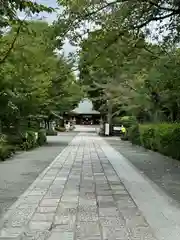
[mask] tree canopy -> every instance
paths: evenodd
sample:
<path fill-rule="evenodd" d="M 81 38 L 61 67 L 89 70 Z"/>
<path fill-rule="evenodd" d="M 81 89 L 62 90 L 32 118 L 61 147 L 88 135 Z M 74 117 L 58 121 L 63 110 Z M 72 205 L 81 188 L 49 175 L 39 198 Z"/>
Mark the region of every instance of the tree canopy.
<path fill-rule="evenodd" d="M 46 22 L 38 21 L 30 21 L 26 23 L 27 29 L 21 29 L 18 37 L 7 59 L 0 66 L 0 76 L 1 80 L 0 89 L 0 99 L 1 109 L 0 118 L 2 122 L 7 125 L 16 122 L 22 118 L 26 118 L 30 115 L 49 115 L 52 111 L 56 111 L 61 115 L 78 103 L 81 98 L 81 91 L 77 91 L 78 85 L 72 71 L 72 65 L 62 54 L 58 54 L 54 51 L 55 47 L 55 39 L 53 26 L 49 26 Z M 3 36 L 1 40 L 1 53 L 7 50 L 12 41 L 15 32 L 17 31 L 18 25 L 15 24 L 8 33 Z"/>
<path fill-rule="evenodd" d="M 105 1 L 107 0 L 99 1 L 94 1 L 86 0 L 80 1 L 76 0 L 74 1 L 70 1 L 58 0 L 59 4 L 64 7 L 63 15 L 60 15 L 59 22 L 63 23 L 65 32 L 70 34 L 74 39 L 79 30 L 79 28 L 89 30 L 92 25 L 87 23 L 92 23 L 97 26 L 106 31 L 109 30 L 114 30 L 118 32 L 122 27 L 127 30 L 128 29 L 136 33 L 143 29 L 146 34 L 151 34 L 157 39 L 160 33 L 164 41 L 171 40 L 175 42 L 179 40 L 179 30 L 180 6 L 178 1 L 174 0 L 148 0 L 144 1 L 134 0 L 123 0 Z"/>
<path fill-rule="evenodd" d="M 58 3 L 64 7 L 63 13 L 59 15 L 58 19 L 54 26 L 55 31 L 62 37 L 68 37 L 72 44 L 76 44 L 80 47 L 78 60 L 80 75 L 80 82 L 85 88 L 88 95 L 93 101 L 97 109 L 106 114 L 109 110 L 109 103 L 111 106 L 112 116 L 123 114 L 135 115 L 140 121 L 175 121 L 179 120 L 179 96 L 178 92 L 179 84 L 179 71 L 177 67 L 179 62 L 179 51 L 177 43 L 179 43 L 179 28 L 180 6 L 177 1 L 161 0 L 152 0 L 140 1 L 136 0 L 94 1 L 67 1 L 59 0 Z"/>

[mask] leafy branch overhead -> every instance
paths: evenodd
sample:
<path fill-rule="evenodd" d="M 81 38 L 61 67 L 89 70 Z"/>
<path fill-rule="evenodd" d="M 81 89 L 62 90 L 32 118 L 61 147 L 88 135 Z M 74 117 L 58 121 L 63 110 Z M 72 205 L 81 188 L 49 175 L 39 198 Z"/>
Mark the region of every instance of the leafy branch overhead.
<path fill-rule="evenodd" d="M 179 30 L 180 6 L 178 1 L 164 0 L 141 0 L 143 1 L 135 0 L 122 0 L 108 1 L 104 0 L 100 1 L 92 1 L 88 0 L 77 1 L 79 0 L 70 1 L 58 0 L 60 5 L 64 6 L 64 14 L 59 16 L 59 22 L 64 22 L 63 24 L 67 31 L 74 39 L 74 33 L 80 28 L 85 28 L 88 30 L 90 24 L 87 24 L 88 22 L 100 27 L 101 29 L 110 30 L 114 29 L 118 31 L 121 24 L 125 28 L 136 32 L 140 29 L 145 29 L 149 31 L 147 32 L 152 32 L 152 27 L 150 27 L 150 23 L 159 22 L 156 25 L 155 37 L 158 37 L 159 33 L 163 34 L 165 40 L 170 39 L 177 42 L 179 35 Z"/>
<path fill-rule="evenodd" d="M 4 62 L 7 58 L 11 52 L 18 37 L 22 29 L 28 31 L 28 29 L 26 29 L 26 23 L 25 21 L 27 17 L 36 13 L 39 13 L 43 11 L 50 13 L 52 13 L 55 9 L 46 6 L 35 2 L 24 0 L 1 0 L 0 4 L 0 28 L 3 29 L 11 27 L 15 26 L 13 25 L 18 25 L 14 34 L 14 37 L 12 41 L 7 48 L 0 59 L 0 64 L 4 63 Z M 18 14 L 18 12 L 22 12 L 26 15 L 23 19 L 19 19 Z M 0 33 L 0 41 L 2 41 L 3 31 L 3 30 Z"/>

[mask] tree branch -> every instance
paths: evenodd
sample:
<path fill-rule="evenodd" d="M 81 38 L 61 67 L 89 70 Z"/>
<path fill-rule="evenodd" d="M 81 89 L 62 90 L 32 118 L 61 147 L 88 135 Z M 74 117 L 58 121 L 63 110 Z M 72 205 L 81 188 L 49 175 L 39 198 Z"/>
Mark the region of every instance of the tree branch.
<path fill-rule="evenodd" d="M 6 52 L 4 56 L 0 59 L 0 65 L 4 63 L 10 54 L 12 50 L 13 49 L 17 39 L 20 33 L 21 28 L 23 24 L 23 23 L 27 16 L 25 16 L 25 18 L 21 21 L 20 22 L 19 26 L 17 30 L 13 40 L 9 48 Z"/>
<path fill-rule="evenodd" d="M 169 8 L 167 7 L 162 7 L 158 4 L 154 2 L 151 0 L 149 2 L 149 3 L 154 6 L 155 6 L 160 9 L 162 10 L 174 12 L 175 14 L 180 13 L 180 9 Z"/>
<path fill-rule="evenodd" d="M 157 21 L 165 19 L 170 17 L 174 15 L 174 12 L 172 12 L 168 14 L 160 17 L 151 17 L 147 20 L 141 24 L 139 25 L 137 25 L 133 27 L 134 29 L 138 28 L 139 29 L 144 27 L 150 23 L 152 21 Z"/>

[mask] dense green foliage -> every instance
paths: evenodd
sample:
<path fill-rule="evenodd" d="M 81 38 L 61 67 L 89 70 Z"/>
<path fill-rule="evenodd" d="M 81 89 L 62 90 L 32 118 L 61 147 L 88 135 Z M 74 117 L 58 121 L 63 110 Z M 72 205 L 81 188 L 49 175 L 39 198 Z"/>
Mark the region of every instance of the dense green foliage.
<path fill-rule="evenodd" d="M 2 155 L 9 155 L 9 145 L 18 148 L 26 150 L 33 148 L 46 142 L 46 137 L 43 130 L 39 130 L 42 123 L 45 123 L 45 127 L 50 129 L 52 120 L 59 121 L 59 115 L 63 116 L 65 112 L 67 112 L 75 107 L 82 97 L 82 93 L 72 71 L 72 65 L 70 61 L 61 54 L 54 52 L 56 39 L 53 26 L 49 26 L 46 22 L 38 21 L 26 21 L 26 27 L 19 30 L 19 34 L 7 58 L 0 65 L 0 105 L 1 109 L 0 116 L 0 130 L 2 134 L 6 134 L 8 143 L 2 146 Z M 8 50 L 13 40 L 19 25 L 15 23 L 9 31 L 1 37 L 0 46 L 1 55 Z M 36 139 L 35 132 L 39 134 L 38 139 Z"/>
<path fill-rule="evenodd" d="M 57 132 L 65 132 L 66 131 L 65 127 L 62 127 L 56 126 L 55 129 Z"/>
<path fill-rule="evenodd" d="M 37 142 L 39 146 L 40 144 L 40 146 L 45 144 L 47 142 L 46 131 L 44 129 L 40 129 L 38 133 L 38 135 Z"/>
<path fill-rule="evenodd" d="M 129 138 L 132 142 L 136 144 L 140 144 L 146 148 L 150 149 L 154 151 L 157 151 L 165 155 L 170 156 L 177 159 L 180 159 L 180 137 L 179 139 L 180 133 L 180 124 L 171 124 L 163 123 L 161 124 L 153 124 L 134 126 L 132 128 L 130 132 L 129 130 Z"/>
<path fill-rule="evenodd" d="M 80 46 L 79 59 L 80 80 L 94 104 L 96 109 L 105 115 L 109 115 L 108 119 L 115 116 L 134 115 L 140 122 L 179 121 L 179 90 L 180 85 L 179 76 L 179 50 L 176 45 L 179 40 L 179 18 L 180 12 L 179 6 L 175 1 L 161 0 L 153 1 L 149 0 L 145 1 L 104 1 L 68 1 L 59 0 L 58 2 L 64 6 L 64 12 L 60 15 L 58 20 L 55 25 L 55 30 L 59 32 L 60 36 L 69 37 L 72 43 Z M 153 38 L 157 40 L 160 35 L 161 41 L 155 44 L 151 44 L 149 40 Z M 83 31 L 77 31 L 81 26 L 83 26 Z M 155 28 L 153 29 L 150 23 L 154 23 Z"/>

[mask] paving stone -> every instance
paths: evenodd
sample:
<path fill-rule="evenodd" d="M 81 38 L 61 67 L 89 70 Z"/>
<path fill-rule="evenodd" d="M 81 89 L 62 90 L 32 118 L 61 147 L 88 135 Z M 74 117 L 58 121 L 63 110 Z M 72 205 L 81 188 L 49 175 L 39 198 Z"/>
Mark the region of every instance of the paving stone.
<path fill-rule="evenodd" d="M 72 232 L 63 232 L 53 231 L 49 237 L 48 240 L 73 240 L 74 238 L 74 233 Z"/>
<path fill-rule="evenodd" d="M 129 236 L 130 234 L 130 239 L 135 240 L 140 240 L 138 239 L 142 240 L 140 239 L 145 240 L 157 240 L 153 234 L 152 229 L 151 231 L 150 227 L 134 227 L 136 228 L 132 228 L 130 231 Z"/>
<path fill-rule="evenodd" d="M 79 222 L 97 222 L 98 220 L 98 213 L 96 212 L 88 212 L 90 211 L 86 212 L 84 211 L 82 212 L 83 211 L 79 212 L 77 218 Z"/>
<path fill-rule="evenodd" d="M 99 208 L 99 215 L 102 216 L 119 216 L 119 212 L 117 208 L 113 207 L 108 207 L 110 208 Z"/>
<path fill-rule="evenodd" d="M 84 199 L 80 197 L 79 200 L 79 205 L 90 206 L 96 206 L 97 204 L 96 200 L 94 199 L 95 200 L 90 199 L 92 200 Z"/>
<path fill-rule="evenodd" d="M 41 200 L 43 196 L 43 195 L 39 196 L 28 196 L 22 199 L 23 200 L 19 203 L 22 204 L 30 204 L 28 205 L 34 204 L 38 204 Z"/>
<path fill-rule="evenodd" d="M 127 230 L 125 229 L 127 228 L 122 227 L 116 228 L 103 226 L 102 228 L 103 236 L 103 240 L 129 240 L 129 234 Z"/>
<path fill-rule="evenodd" d="M 46 206 L 44 207 L 49 206 L 57 206 L 60 200 L 61 199 L 44 199 L 40 202 L 40 206 L 43 206 L 41 207 Z"/>
<path fill-rule="evenodd" d="M 6 239 L 10 238 L 15 239 L 13 238 L 17 239 L 19 238 L 23 231 L 23 229 L 21 228 L 15 227 L 11 227 L 9 228 L 3 228 L 0 232 L 0 238 L 2 238 Z"/>
<path fill-rule="evenodd" d="M 100 216 L 99 220 L 101 225 L 103 226 L 112 227 L 120 227 L 125 226 L 126 223 L 125 220 L 121 217 L 112 216 L 108 217 L 110 216 L 102 217 Z"/>
<path fill-rule="evenodd" d="M 96 198 L 96 194 L 93 192 L 87 192 L 87 188 L 85 193 L 81 188 L 80 197 L 88 200 L 95 200 Z"/>
<path fill-rule="evenodd" d="M 48 190 L 42 190 L 36 191 L 38 190 L 31 190 L 33 191 L 29 193 L 29 196 L 41 196 L 47 193 L 45 192 Z"/>
<path fill-rule="evenodd" d="M 119 208 L 120 212 L 125 219 L 132 219 L 132 217 L 137 216 L 141 216 L 141 213 L 137 207 L 128 207 L 126 208 L 120 209 Z"/>
<path fill-rule="evenodd" d="M 74 202 L 76 202 L 74 203 L 78 202 L 79 197 L 78 196 L 64 195 L 63 195 L 61 199 L 61 201 L 67 202 L 71 202 L 69 201 Z"/>
<path fill-rule="evenodd" d="M 127 192 L 125 192 L 122 194 L 123 193 L 119 194 L 120 193 L 117 194 L 113 192 L 113 197 L 115 201 L 123 200 L 124 196 L 128 196 L 127 197 L 129 196 Z"/>
<path fill-rule="evenodd" d="M 113 201 L 108 201 L 110 202 L 106 201 L 98 201 L 98 204 L 99 208 L 103 208 L 101 209 L 105 208 L 109 208 L 107 209 L 112 208 L 116 208 L 115 202 Z"/>
<path fill-rule="evenodd" d="M 129 228 L 140 227 L 148 227 L 148 225 L 145 219 L 143 218 L 145 217 L 139 216 L 131 216 L 131 218 L 126 219 L 125 217 L 126 222 L 126 226 Z"/>
<path fill-rule="evenodd" d="M 3 226 L 6 228 L 17 227 L 22 227 L 29 221 L 35 210 L 35 208 L 33 207 L 27 206 L 29 207 L 20 209 L 18 208 L 13 211 L 6 221 L 5 221 Z"/>
<path fill-rule="evenodd" d="M 31 220 L 34 221 L 41 221 L 52 222 L 53 220 L 53 216 L 54 218 L 55 213 L 38 213 L 36 212 L 33 216 Z"/>
<path fill-rule="evenodd" d="M 34 231 L 34 230 L 41 231 L 46 231 L 50 229 L 52 224 L 52 222 L 38 221 L 30 221 L 27 228 L 29 229 L 27 230 Z"/>
<path fill-rule="evenodd" d="M 60 214 L 62 215 L 56 215 L 54 219 L 54 224 L 57 225 L 68 225 L 72 227 L 73 228 L 75 224 L 76 219 L 76 215 L 72 214 L 64 215 Z"/>
<path fill-rule="evenodd" d="M 55 206 L 51 206 L 53 207 L 38 207 L 36 210 L 37 213 L 55 213 L 57 209 L 57 207 Z"/>
<path fill-rule="evenodd" d="M 80 222 L 79 224 L 78 222 L 76 233 L 77 239 L 91 239 L 93 237 L 99 238 L 100 236 L 100 229 L 98 223 L 99 222 Z"/>
<path fill-rule="evenodd" d="M 60 225 L 56 224 L 56 226 L 54 223 L 53 228 L 52 232 L 53 231 L 54 233 L 55 231 L 62 232 L 75 232 L 75 229 L 76 225 L 71 226 L 73 225 L 71 224 L 66 224 Z"/>
<path fill-rule="evenodd" d="M 114 200 L 112 196 L 106 196 L 106 197 L 98 195 L 97 198 L 98 201 L 109 202 L 109 201 L 113 201 Z"/>
<path fill-rule="evenodd" d="M 35 230 L 31 231 L 27 231 L 22 235 L 21 240 L 36 240 L 34 239 L 42 240 L 46 240 L 50 235 L 50 231 L 46 230 L 41 230 L 43 231 L 38 230 Z"/>

